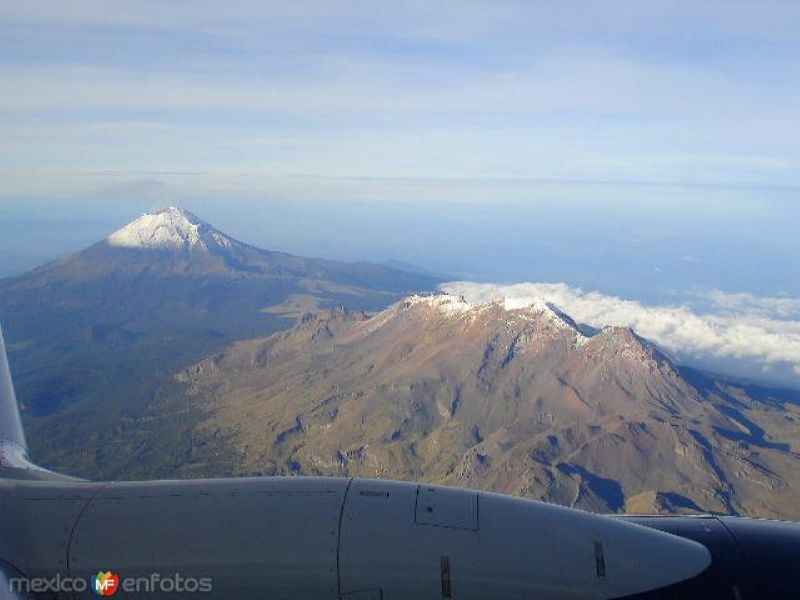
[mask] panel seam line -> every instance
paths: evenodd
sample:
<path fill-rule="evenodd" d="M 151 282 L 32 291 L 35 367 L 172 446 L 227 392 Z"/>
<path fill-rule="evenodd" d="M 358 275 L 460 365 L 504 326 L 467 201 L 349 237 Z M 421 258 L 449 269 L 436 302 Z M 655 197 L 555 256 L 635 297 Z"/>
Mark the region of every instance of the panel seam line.
<path fill-rule="evenodd" d="M 342 594 L 341 575 L 341 566 L 340 562 L 341 546 L 342 532 L 344 513 L 348 495 L 351 485 L 355 478 L 350 478 L 345 489 L 339 516 L 337 537 L 336 554 L 336 566 L 337 588 L 337 592 L 340 598 Z"/>

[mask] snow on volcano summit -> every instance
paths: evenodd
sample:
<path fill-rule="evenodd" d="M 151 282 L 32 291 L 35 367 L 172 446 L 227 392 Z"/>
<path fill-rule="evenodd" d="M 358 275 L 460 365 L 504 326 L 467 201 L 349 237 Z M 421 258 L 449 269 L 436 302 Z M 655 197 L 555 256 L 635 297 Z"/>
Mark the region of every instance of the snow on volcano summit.
<path fill-rule="evenodd" d="M 170 207 L 159 212 L 145 214 L 108 236 L 106 242 L 112 247 L 166 250 L 194 249 L 199 248 L 208 249 L 212 247 L 228 248 L 237 243 L 192 214 L 176 207 Z"/>
<path fill-rule="evenodd" d="M 589 338 L 573 319 L 544 298 L 532 298 L 523 302 L 517 299 L 501 298 L 475 303 L 460 295 L 438 293 L 433 295 L 415 294 L 404 299 L 398 306 L 408 309 L 421 306 L 437 312 L 449 318 L 463 318 L 478 319 L 493 312 L 498 315 L 510 325 L 516 322 L 521 324 L 535 322 L 544 324 L 553 331 L 565 331 L 574 336 L 576 343 L 582 344 Z"/>

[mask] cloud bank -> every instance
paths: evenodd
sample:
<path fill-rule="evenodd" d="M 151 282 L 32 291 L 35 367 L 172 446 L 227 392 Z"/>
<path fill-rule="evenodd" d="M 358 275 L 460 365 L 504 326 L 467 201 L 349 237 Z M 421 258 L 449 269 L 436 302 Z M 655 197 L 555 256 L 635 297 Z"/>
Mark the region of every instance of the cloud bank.
<path fill-rule="evenodd" d="M 449 293 L 465 295 L 471 301 L 482 302 L 503 297 L 515 303 L 523 303 L 536 298 L 544 298 L 556 305 L 578 322 L 597 327 L 612 325 L 629 327 L 666 350 L 681 363 L 710 368 L 729 375 L 757 378 L 800 387 L 800 300 L 788 298 L 766 298 L 743 293 L 729 294 L 719 291 L 698 293 L 692 302 L 679 305 L 648 305 L 595 291 L 587 291 L 561 283 L 522 283 L 507 285 L 461 281 L 444 283 L 440 289 Z"/>

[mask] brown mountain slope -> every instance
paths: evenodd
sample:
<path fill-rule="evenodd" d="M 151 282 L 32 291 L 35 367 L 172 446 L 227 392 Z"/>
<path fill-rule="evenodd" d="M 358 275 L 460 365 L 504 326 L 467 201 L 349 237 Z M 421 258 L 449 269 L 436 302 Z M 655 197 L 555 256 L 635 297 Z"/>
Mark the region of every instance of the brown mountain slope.
<path fill-rule="evenodd" d="M 763 402 L 695 375 L 692 383 L 665 356 L 627 329 L 608 328 L 587 336 L 566 316 L 544 303 L 509 311 L 500 303 L 474 306 L 449 296 L 414 296 L 372 317 L 340 310 L 305 317 L 291 330 L 264 339 L 242 342 L 178 375 L 203 415 L 197 435 L 225 440 L 239 472 L 359 475 L 440 482 L 501 491 L 599 511 L 712 511 L 800 519 L 800 459 L 796 429 L 800 419 L 798 406 L 790 402 Z"/>
<path fill-rule="evenodd" d="M 0 320 L 3 324 L 27 429 L 36 461 L 55 469 L 89 477 L 128 475 L 121 466 L 127 452 L 107 452 L 129 442 L 127 424 L 147 417 L 145 407 L 171 372 L 242 339 L 249 339 L 289 328 L 302 309 L 346 305 L 377 311 L 415 291 L 434 289 L 436 280 L 378 265 L 341 263 L 302 257 L 256 248 L 233 239 L 185 210 L 172 208 L 140 217 L 89 248 L 16 277 L 0 280 Z M 178 430 L 158 430 L 158 437 L 174 440 Z"/>

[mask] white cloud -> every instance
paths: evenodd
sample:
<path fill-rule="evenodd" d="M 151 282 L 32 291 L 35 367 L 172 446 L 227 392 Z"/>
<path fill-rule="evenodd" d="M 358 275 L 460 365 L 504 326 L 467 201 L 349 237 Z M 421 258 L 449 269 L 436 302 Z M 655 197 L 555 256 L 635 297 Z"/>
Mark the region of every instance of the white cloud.
<path fill-rule="evenodd" d="M 595 291 L 587 291 L 561 283 L 522 283 L 507 285 L 461 281 L 442 284 L 443 292 L 465 295 L 469 300 L 479 302 L 504 297 L 517 304 L 538 297 L 545 297 L 577 321 L 595 327 L 611 325 L 630 327 L 677 357 L 680 361 L 718 369 L 733 375 L 768 377 L 800 385 L 800 300 L 791 298 L 764 298 L 744 293 L 731 295 L 716 290 L 703 295 L 717 309 L 702 313 L 688 305 L 648 305 Z"/>
<path fill-rule="evenodd" d="M 782 297 L 759 297 L 747 292 L 735 293 L 727 293 L 717 290 L 698 293 L 699 298 L 707 300 L 718 311 L 734 314 L 746 313 L 782 319 L 800 319 L 800 298 Z"/>

